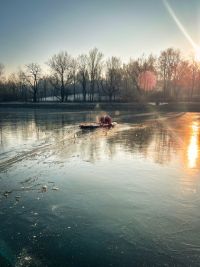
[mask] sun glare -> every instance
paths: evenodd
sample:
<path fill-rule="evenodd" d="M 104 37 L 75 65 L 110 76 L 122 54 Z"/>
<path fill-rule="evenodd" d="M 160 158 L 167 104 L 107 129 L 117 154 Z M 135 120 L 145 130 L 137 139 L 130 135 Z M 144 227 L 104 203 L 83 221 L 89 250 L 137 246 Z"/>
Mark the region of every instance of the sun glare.
<path fill-rule="evenodd" d="M 195 52 L 195 60 L 199 62 L 200 62 L 200 47 L 196 49 Z"/>
<path fill-rule="evenodd" d="M 199 129 L 197 125 L 195 124 L 193 124 L 192 127 L 192 135 L 190 141 L 190 143 L 188 147 L 188 162 L 189 168 L 195 168 L 196 166 L 197 161 L 198 157 L 198 137 Z"/>

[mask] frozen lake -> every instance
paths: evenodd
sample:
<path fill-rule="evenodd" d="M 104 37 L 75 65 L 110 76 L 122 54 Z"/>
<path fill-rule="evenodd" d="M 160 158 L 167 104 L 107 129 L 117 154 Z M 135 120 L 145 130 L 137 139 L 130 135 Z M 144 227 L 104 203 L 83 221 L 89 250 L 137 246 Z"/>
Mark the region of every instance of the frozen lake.
<path fill-rule="evenodd" d="M 112 266 L 117 267 L 148 266 L 199 266 L 200 258 L 200 113 L 171 114 L 157 115 L 150 117 L 141 117 L 126 113 L 116 112 L 112 114 L 118 124 L 114 129 L 100 129 L 85 133 L 77 126 L 81 121 L 95 120 L 98 113 L 92 115 L 85 112 L 58 112 L 54 110 L 0 110 L 0 266 L 28 266 L 87 267 Z"/>

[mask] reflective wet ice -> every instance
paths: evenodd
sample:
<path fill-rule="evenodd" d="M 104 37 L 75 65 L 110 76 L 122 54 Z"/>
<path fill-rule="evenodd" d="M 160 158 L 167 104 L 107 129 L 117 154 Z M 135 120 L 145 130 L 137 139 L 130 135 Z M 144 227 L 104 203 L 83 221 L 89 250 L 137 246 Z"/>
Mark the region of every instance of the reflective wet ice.
<path fill-rule="evenodd" d="M 141 266 L 150 264 L 156 266 L 165 265 L 198 266 L 199 261 L 200 239 L 199 231 L 200 185 L 199 181 L 200 167 L 200 114 L 194 113 L 153 115 L 148 117 L 139 117 L 129 113 L 113 112 L 112 116 L 118 121 L 118 126 L 112 129 L 100 129 L 88 132 L 79 129 L 78 124 L 91 118 L 87 113 L 79 112 L 75 113 L 54 111 L 17 111 L 9 110 L 0 114 L 1 131 L 0 156 L 0 188 L 1 193 L 0 204 L 0 263 L 9 266 Z"/>

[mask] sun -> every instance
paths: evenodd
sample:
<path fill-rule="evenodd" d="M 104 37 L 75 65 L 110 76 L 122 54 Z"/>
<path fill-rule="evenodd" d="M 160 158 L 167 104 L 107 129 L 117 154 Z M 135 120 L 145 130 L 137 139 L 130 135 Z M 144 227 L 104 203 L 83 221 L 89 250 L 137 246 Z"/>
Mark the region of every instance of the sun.
<path fill-rule="evenodd" d="M 200 62 L 200 47 L 198 47 L 197 49 L 196 47 L 195 54 L 195 61 Z"/>

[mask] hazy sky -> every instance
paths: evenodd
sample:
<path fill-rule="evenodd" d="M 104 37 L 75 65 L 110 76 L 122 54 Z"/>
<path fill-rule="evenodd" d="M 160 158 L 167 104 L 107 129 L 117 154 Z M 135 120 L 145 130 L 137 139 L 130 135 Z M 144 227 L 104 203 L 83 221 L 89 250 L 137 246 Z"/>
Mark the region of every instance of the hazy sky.
<path fill-rule="evenodd" d="M 182 50 L 187 54 L 191 52 L 192 46 L 180 30 L 173 19 L 170 15 L 162 0 L 0 0 L 0 62 L 4 63 L 8 72 L 16 70 L 18 66 L 32 62 L 44 63 L 50 56 L 62 50 L 66 50 L 71 54 L 75 56 L 81 53 L 85 53 L 95 46 L 104 53 L 106 57 L 111 55 L 120 56 L 123 61 L 127 61 L 130 57 L 134 58 L 144 53 L 148 54 L 151 52 L 158 55 L 159 51 L 171 46 Z M 167 0 L 178 18 L 195 43 L 200 44 L 200 0 Z"/>

